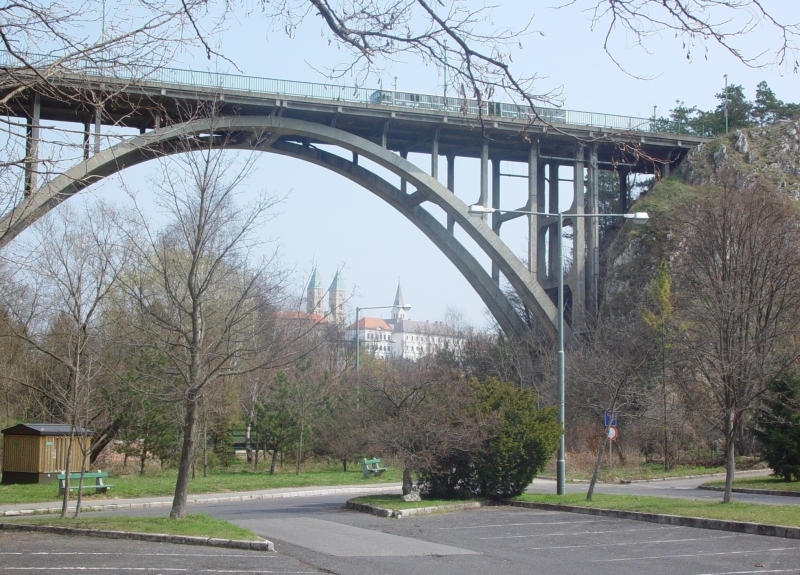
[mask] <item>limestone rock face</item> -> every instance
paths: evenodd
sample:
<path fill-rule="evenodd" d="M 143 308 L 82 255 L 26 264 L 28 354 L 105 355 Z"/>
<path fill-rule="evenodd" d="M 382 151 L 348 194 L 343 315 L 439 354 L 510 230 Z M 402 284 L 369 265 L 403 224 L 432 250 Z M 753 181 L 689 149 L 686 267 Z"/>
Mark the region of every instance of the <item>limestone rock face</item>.
<path fill-rule="evenodd" d="M 785 190 L 788 195 L 795 199 L 800 197 L 800 121 L 784 121 L 771 126 L 738 130 L 728 135 L 700 145 L 689 153 L 680 166 L 679 172 L 689 184 L 698 185 L 719 183 L 718 174 L 722 171 L 732 171 L 745 176 L 763 178 L 776 188 Z"/>
<path fill-rule="evenodd" d="M 672 262 L 681 255 L 683 233 L 679 224 L 681 210 L 690 210 L 693 203 L 700 195 L 708 192 L 708 186 L 719 185 L 724 178 L 752 179 L 769 188 L 779 190 L 795 201 L 800 201 L 800 121 L 787 121 L 768 126 L 743 129 L 702 144 L 687 154 L 676 172 L 676 176 L 658 183 L 639 199 L 631 211 L 647 211 L 651 218 L 646 226 L 623 225 L 617 235 L 606 239 L 601 249 L 602 301 L 618 314 L 635 313 L 637 296 L 654 275 L 662 259 Z"/>

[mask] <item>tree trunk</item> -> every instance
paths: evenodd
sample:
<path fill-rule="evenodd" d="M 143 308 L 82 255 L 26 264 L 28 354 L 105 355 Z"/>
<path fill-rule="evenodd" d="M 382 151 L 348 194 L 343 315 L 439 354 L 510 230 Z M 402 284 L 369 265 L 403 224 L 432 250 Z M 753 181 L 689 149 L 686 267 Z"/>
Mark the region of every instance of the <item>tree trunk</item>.
<path fill-rule="evenodd" d="M 275 472 L 276 458 L 278 450 L 277 449 L 273 449 L 271 461 L 269 474 L 273 476 Z M 266 445 L 265 447 L 265 457 L 266 455 Z"/>
<path fill-rule="evenodd" d="M 143 440 L 141 449 L 140 454 L 140 475 L 143 476 L 145 475 L 146 456 L 147 452 L 147 442 Z"/>
<path fill-rule="evenodd" d="M 189 481 L 192 468 L 195 443 L 195 429 L 197 421 L 197 401 L 195 396 L 188 396 L 186 402 L 186 411 L 184 427 L 184 435 L 173 502 L 170 517 L 173 519 L 183 519 L 186 515 L 186 505 Z"/>
<path fill-rule="evenodd" d="M 662 356 L 662 383 L 663 405 L 663 437 L 664 459 L 664 471 L 669 471 L 668 431 L 668 418 L 667 399 L 665 365 L 664 367 L 665 360 Z M 664 345 L 662 341 L 662 347 Z"/>
<path fill-rule="evenodd" d="M 248 423 L 246 427 L 245 436 L 245 442 L 246 460 L 248 464 L 252 464 L 254 459 L 251 444 L 251 425 Z"/>
<path fill-rule="evenodd" d="M 82 492 L 85 476 L 86 468 L 85 470 L 86 455 L 83 450 L 85 446 L 81 445 L 81 466 L 76 502 L 76 508 L 73 519 L 79 518 L 81 510 L 82 498 Z"/>
<path fill-rule="evenodd" d="M 67 517 L 70 489 L 70 470 L 73 445 L 74 431 L 74 426 L 71 426 L 65 463 L 65 468 L 64 472 L 65 476 L 64 485 L 65 486 L 62 503 L 62 509 L 60 517 L 63 518 Z"/>
<path fill-rule="evenodd" d="M 409 495 L 412 491 L 413 484 L 411 472 L 409 469 L 405 468 L 403 470 L 402 491 L 403 495 Z"/>
<path fill-rule="evenodd" d="M 203 399 L 203 427 L 202 431 L 203 435 L 203 477 L 207 477 L 208 473 L 207 445 L 207 425 L 206 410 L 205 399 Z"/>
<path fill-rule="evenodd" d="M 732 496 L 732 483 L 734 479 L 735 471 L 735 433 L 736 423 L 733 421 L 729 421 L 728 431 L 726 435 L 726 474 L 723 503 L 730 503 L 733 501 Z"/>
<path fill-rule="evenodd" d="M 343 467 L 343 471 L 346 472 L 347 472 L 347 459 L 346 457 L 342 459 Z"/>
<path fill-rule="evenodd" d="M 603 441 L 599 450 L 594 470 L 586 497 L 587 502 L 592 500 L 593 492 L 602 463 L 602 459 L 608 442 L 608 428 L 606 428 Z"/>
<path fill-rule="evenodd" d="M 296 467 L 295 471 L 296 475 L 300 475 L 301 465 L 301 460 L 303 449 L 304 430 L 304 426 L 301 422 L 296 458 Z"/>

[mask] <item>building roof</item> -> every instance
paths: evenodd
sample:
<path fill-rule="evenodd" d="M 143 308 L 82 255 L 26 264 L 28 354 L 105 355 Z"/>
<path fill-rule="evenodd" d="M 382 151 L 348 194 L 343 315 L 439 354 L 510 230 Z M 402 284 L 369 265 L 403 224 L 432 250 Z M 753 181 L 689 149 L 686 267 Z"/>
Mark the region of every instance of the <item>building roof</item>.
<path fill-rule="evenodd" d="M 29 423 L 27 424 L 19 424 L 2 430 L 2 435 L 25 435 L 48 436 L 61 436 L 70 434 L 71 426 L 62 424 L 53 424 Z M 76 435 L 91 435 L 92 432 L 79 426 L 76 430 Z"/>
<path fill-rule="evenodd" d="M 307 287 L 307 289 L 323 289 L 323 287 L 319 275 L 317 268 L 315 267 L 313 271 Z"/>
<path fill-rule="evenodd" d="M 330 292 L 337 291 L 345 291 L 345 287 L 343 282 L 339 271 L 337 271 L 334 277 L 331 285 L 329 289 Z"/>
<path fill-rule="evenodd" d="M 392 328 L 386 321 L 380 318 L 368 317 L 363 317 L 359 319 L 358 326 L 360 330 L 372 329 L 373 330 L 381 330 L 391 332 Z M 347 327 L 347 330 L 356 330 L 356 324 L 354 323 Z"/>
<path fill-rule="evenodd" d="M 279 316 L 283 321 L 306 321 L 313 324 L 327 323 L 325 316 L 318 314 L 310 314 L 300 311 L 282 311 Z"/>
<path fill-rule="evenodd" d="M 443 336 L 450 337 L 464 337 L 458 331 L 446 324 L 441 322 L 428 322 L 408 320 L 404 320 L 400 319 L 391 321 L 395 333 L 412 333 Z"/>

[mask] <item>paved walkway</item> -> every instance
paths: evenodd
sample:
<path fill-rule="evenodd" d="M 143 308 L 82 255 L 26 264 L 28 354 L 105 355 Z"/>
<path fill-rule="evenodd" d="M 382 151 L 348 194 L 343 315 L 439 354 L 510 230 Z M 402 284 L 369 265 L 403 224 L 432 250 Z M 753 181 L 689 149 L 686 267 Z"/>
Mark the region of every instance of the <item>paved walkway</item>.
<path fill-rule="evenodd" d="M 330 486 L 295 488 L 285 488 L 240 492 L 205 494 L 192 494 L 188 496 L 187 505 L 193 505 L 228 503 L 302 497 L 326 496 L 340 494 L 365 494 L 400 493 L 402 483 L 387 483 L 385 484 Z M 104 499 L 92 498 L 83 499 L 82 511 L 106 511 L 168 507 L 172 505 L 172 496 L 121 499 L 115 498 Z M 0 505 L 0 517 L 48 513 L 61 513 L 61 501 L 49 502 Z M 71 502 L 71 508 L 74 509 L 74 498 Z"/>
<path fill-rule="evenodd" d="M 400 493 L 401 483 L 269 489 L 243 492 L 192 494 L 186 499 L 189 505 L 215 504 L 303 497 L 314 497 L 344 494 L 365 494 Z M 724 477 L 724 473 L 687 479 L 681 478 L 629 484 L 598 484 L 595 490 L 599 493 L 633 494 L 690 499 L 718 499 L 722 496 L 718 492 L 696 490 L 697 486 L 709 480 Z M 92 498 L 84 499 L 82 506 L 83 511 L 107 511 L 171 507 L 173 496 L 119 499 L 115 498 L 104 499 Z M 50 502 L 0 505 L 0 517 L 48 513 L 60 513 L 61 501 Z M 735 499 L 756 503 L 787 505 L 800 505 L 800 497 L 794 498 L 736 493 Z M 536 478 L 527 492 L 555 493 L 555 484 L 553 480 Z M 588 487 L 586 483 L 567 483 L 567 492 L 585 492 Z M 770 474 L 770 470 L 740 472 L 737 476 L 765 476 Z"/>

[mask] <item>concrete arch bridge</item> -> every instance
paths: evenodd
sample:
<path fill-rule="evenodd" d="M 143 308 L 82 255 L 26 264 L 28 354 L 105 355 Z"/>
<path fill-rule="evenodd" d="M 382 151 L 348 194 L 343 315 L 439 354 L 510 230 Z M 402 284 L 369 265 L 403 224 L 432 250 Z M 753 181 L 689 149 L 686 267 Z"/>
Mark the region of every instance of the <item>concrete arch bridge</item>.
<path fill-rule="evenodd" d="M 598 171 L 615 170 L 620 173 L 620 198 L 627 199 L 626 176 L 630 172 L 664 175 L 704 138 L 647 119 L 542 108 L 535 109 L 497 102 L 484 103 L 481 110 L 475 101 L 385 90 L 370 90 L 180 70 L 113 71 L 87 68 L 50 75 L 44 83 L 21 69 L 13 72 L 17 78 L 29 74 L 30 84 L 8 98 L 7 114 L 24 120 L 27 126 L 24 198 L 0 218 L 0 248 L 56 205 L 103 178 L 158 156 L 185 150 L 178 142 L 203 141 L 225 133 L 224 146 L 279 154 L 321 166 L 364 187 L 403 214 L 445 254 L 478 293 L 505 333 L 522 335 L 530 329 L 499 286 L 501 273 L 547 332 L 554 334 L 557 312 L 550 294 L 555 287 L 556 217 L 493 213 L 490 218 L 468 214 L 469 203 L 500 208 L 503 177 L 515 177 L 504 168 L 512 163 L 526 165 L 527 199 L 519 210 L 555 213 L 564 182 L 571 186 L 572 204 L 564 213 L 565 223 L 573 228 L 573 264 L 566 277 L 572 330 L 579 331 L 596 305 L 598 284 L 598 230 L 596 218 L 569 218 L 570 214 L 598 213 Z M 37 180 L 42 120 L 77 123 L 84 133 L 84 160 L 39 186 Z M 527 265 L 501 239 L 501 225 L 515 217 L 527 217 Z M 455 190 L 456 163 L 458 158 L 474 158 L 480 161 L 480 179 L 468 190 Z M 487 271 L 455 236 L 458 225 L 493 262 Z M 138 133 L 108 148 L 102 144 L 107 126 L 138 129 Z M 358 163 L 364 157 L 400 178 L 398 186 Z M 431 166 L 420 167 L 407 159 L 409 153 L 428 154 Z M 196 115 L 186 121 L 186 110 L 214 109 L 213 116 Z M 435 205 L 446 213 L 445 225 L 425 207 Z M 344 156 L 324 150 L 320 145 L 337 147 L 347 152 Z M 440 178 L 439 157 L 446 158 L 446 173 Z M 565 166 L 572 169 L 572 180 L 562 178 Z"/>

